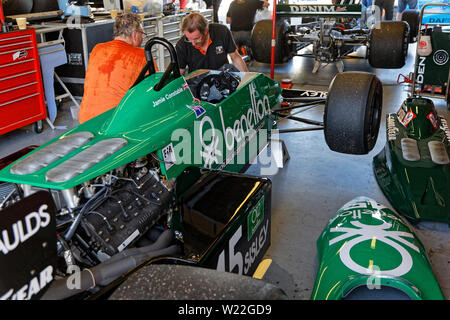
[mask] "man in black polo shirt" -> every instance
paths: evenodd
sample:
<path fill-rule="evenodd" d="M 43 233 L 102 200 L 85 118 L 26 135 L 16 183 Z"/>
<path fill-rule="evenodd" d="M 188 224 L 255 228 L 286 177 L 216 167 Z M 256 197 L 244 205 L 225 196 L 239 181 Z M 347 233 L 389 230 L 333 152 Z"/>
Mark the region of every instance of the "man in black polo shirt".
<path fill-rule="evenodd" d="M 269 6 L 269 2 L 261 0 L 234 0 L 230 4 L 226 19 L 226 23 L 230 24 L 230 28 L 234 39 L 236 43 L 239 48 L 244 45 L 249 49 L 251 45 L 251 31 L 253 27 L 254 23 L 255 15 L 257 10 Z"/>
<path fill-rule="evenodd" d="M 176 50 L 181 74 L 185 74 L 187 67 L 190 73 L 197 69 L 209 69 L 216 70 L 225 64 L 229 63 L 227 57 L 229 55 L 233 64 L 239 71 L 248 72 L 247 66 L 238 52 L 231 33 L 227 27 L 223 25 L 214 23 L 208 24 L 208 21 L 200 14 L 196 13 L 192 13 L 185 17 L 182 23 L 181 29 L 184 35 L 176 44 Z"/>

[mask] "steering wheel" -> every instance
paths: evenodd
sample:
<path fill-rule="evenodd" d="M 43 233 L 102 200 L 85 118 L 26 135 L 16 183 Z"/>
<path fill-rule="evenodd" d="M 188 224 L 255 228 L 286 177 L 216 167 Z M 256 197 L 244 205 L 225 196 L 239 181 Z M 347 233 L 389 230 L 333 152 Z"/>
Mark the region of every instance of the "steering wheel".
<path fill-rule="evenodd" d="M 139 75 L 132 87 L 133 87 L 139 83 L 144 79 L 150 75 L 156 72 L 154 65 L 154 61 L 151 50 L 154 45 L 157 44 L 163 45 L 169 52 L 170 56 L 170 62 L 162 76 L 159 82 L 155 85 L 154 90 L 159 92 L 164 86 L 166 81 L 170 76 L 173 72 L 173 79 L 177 78 L 181 76 L 178 63 L 176 52 L 174 47 L 171 42 L 163 38 L 157 37 L 152 37 L 146 44 L 144 48 L 145 55 L 147 63 L 142 70 Z M 146 75 L 147 71 L 149 73 Z"/>
<path fill-rule="evenodd" d="M 214 89 L 213 88 L 217 87 L 220 79 L 219 79 L 218 75 L 214 74 L 213 75 L 209 75 L 203 78 L 199 83 L 197 89 L 197 95 L 201 101 L 209 101 L 219 99 L 223 96 L 220 94 L 219 96 L 215 97 L 218 93 L 214 94 L 216 92 L 210 92 Z M 211 95 L 211 100 L 210 98 Z"/>
<path fill-rule="evenodd" d="M 197 95 L 200 100 L 207 101 L 212 103 L 216 103 L 222 100 L 227 97 L 236 90 L 238 86 L 240 81 L 240 77 L 232 74 L 226 70 L 218 74 L 211 74 L 204 77 L 199 83 L 197 89 Z"/>

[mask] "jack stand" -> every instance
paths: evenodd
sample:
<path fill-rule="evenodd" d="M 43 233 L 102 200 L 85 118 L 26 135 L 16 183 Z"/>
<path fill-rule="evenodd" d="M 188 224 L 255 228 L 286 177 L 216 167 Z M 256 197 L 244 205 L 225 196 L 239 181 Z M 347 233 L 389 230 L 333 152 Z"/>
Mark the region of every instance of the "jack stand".
<path fill-rule="evenodd" d="M 320 68 L 321 62 L 320 62 L 316 60 L 312 71 L 313 74 L 317 73 L 318 69 Z"/>
<path fill-rule="evenodd" d="M 344 71 L 344 64 L 342 60 L 338 61 L 336 61 L 335 64 L 337 68 L 339 73 L 343 73 Z"/>
<path fill-rule="evenodd" d="M 336 61 L 335 64 L 337 68 L 339 73 L 343 73 L 344 71 L 344 64 L 342 60 L 338 61 Z M 315 61 L 315 62 L 312 73 L 315 74 L 319 69 L 322 63 L 323 62 L 317 61 Z"/>
<path fill-rule="evenodd" d="M 271 152 L 276 164 L 278 168 L 283 168 L 288 160 L 290 159 L 290 156 L 284 141 L 282 140 L 270 139 Z"/>

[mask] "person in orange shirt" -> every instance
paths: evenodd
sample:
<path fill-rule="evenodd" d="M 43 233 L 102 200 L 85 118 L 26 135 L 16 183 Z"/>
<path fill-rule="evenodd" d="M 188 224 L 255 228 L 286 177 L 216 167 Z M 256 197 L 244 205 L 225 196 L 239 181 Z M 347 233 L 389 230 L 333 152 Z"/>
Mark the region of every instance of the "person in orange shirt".
<path fill-rule="evenodd" d="M 104 43 L 97 44 L 93 49 L 89 58 L 89 62 L 86 74 L 84 88 L 84 93 L 79 112 L 79 122 L 83 123 L 112 108 L 117 106 L 125 94 L 135 82 L 146 63 L 144 49 L 140 48 L 143 40 L 144 32 L 142 26 L 142 21 L 138 15 L 131 13 L 127 13 L 122 15 L 117 16 L 114 25 L 114 40 Z"/>

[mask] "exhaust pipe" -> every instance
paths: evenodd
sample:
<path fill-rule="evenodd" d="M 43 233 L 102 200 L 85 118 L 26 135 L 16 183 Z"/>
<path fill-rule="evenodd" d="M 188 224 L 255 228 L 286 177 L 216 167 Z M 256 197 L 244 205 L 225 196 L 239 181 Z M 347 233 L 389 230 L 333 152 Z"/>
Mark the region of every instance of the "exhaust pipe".
<path fill-rule="evenodd" d="M 106 261 L 92 268 L 83 270 L 68 277 L 53 281 L 49 288 L 41 298 L 43 300 L 54 300 L 65 299 L 85 291 L 93 288 L 98 285 L 105 286 L 111 283 L 126 272 L 136 267 L 147 260 L 162 256 L 172 256 L 177 254 L 181 251 L 178 245 L 170 245 L 174 238 L 172 230 L 165 230 L 155 243 L 146 247 L 127 249 L 115 255 Z M 76 277 L 77 281 L 76 285 L 72 285 L 72 280 Z"/>

